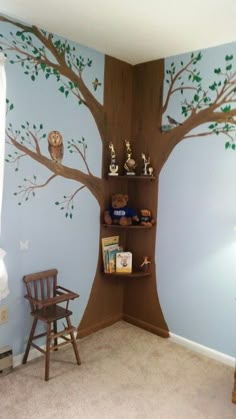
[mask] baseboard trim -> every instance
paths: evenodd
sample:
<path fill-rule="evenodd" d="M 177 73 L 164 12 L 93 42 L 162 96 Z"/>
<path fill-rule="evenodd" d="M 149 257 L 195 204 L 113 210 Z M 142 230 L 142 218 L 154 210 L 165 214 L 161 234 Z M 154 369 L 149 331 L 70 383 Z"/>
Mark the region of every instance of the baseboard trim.
<path fill-rule="evenodd" d="M 213 359 L 234 368 L 235 366 L 235 358 L 232 357 L 223 353 L 210 348 L 193 341 L 189 340 L 185 338 L 170 332 L 170 341 L 186 347 L 187 348 L 193 351 Z"/>
<path fill-rule="evenodd" d="M 139 319 L 129 315 L 125 314 L 123 316 L 123 320 L 134 325 L 164 338 L 168 338 L 169 337 L 169 333 L 168 331 L 158 327 L 154 325 Z"/>
<path fill-rule="evenodd" d="M 122 320 L 123 317 L 122 314 L 120 314 L 118 315 L 109 317 L 102 321 L 91 326 L 83 328 L 78 328 L 77 337 L 78 338 L 82 338 L 87 336 L 102 329 L 112 325 Z"/>

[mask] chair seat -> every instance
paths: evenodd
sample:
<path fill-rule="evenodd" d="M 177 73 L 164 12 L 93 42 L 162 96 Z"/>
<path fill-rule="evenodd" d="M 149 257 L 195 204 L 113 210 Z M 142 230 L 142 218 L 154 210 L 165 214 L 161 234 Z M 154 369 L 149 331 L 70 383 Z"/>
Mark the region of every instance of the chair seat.
<path fill-rule="evenodd" d="M 58 305 L 53 305 L 51 306 L 44 307 L 42 308 L 31 312 L 32 316 L 33 316 L 47 323 L 49 323 L 72 315 L 71 311 Z"/>

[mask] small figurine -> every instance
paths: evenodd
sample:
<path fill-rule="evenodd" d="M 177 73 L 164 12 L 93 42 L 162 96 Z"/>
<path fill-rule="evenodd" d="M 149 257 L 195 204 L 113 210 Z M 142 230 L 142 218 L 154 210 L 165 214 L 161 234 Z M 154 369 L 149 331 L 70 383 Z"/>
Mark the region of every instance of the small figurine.
<path fill-rule="evenodd" d="M 142 152 L 142 157 L 144 166 L 142 174 L 145 176 L 147 176 L 149 174 L 147 168 L 148 165 L 149 167 L 150 163 L 150 157 L 146 158 L 145 154 L 143 153 Z"/>
<path fill-rule="evenodd" d="M 116 155 L 114 147 L 114 146 L 110 141 L 109 148 L 111 151 L 111 164 L 109 166 L 110 172 L 107 174 L 110 176 L 117 176 L 118 174 L 118 165 L 116 163 Z"/>
<path fill-rule="evenodd" d="M 150 267 L 151 262 L 150 261 L 148 257 L 149 256 L 144 256 L 143 262 L 142 262 L 140 266 L 144 272 L 148 272 Z"/>
<path fill-rule="evenodd" d="M 148 169 L 148 172 L 149 176 L 153 176 L 153 171 L 154 171 L 153 167 L 150 166 Z"/>
<path fill-rule="evenodd" d="M 153 218 L 149 209 L 142 209 L 141 208 L 139 217 L 140 221 L 140 225 L 148 227 L 152 227 L 155 223 L 155 220 Z"/>
<path fill-rule="evenodd" d="M 136 167 L 136 163 L 134 159 L 132 157 L 131 159 L 132 153 L 130 145 L 130 142 L 127 140 L 125 140 L 125 142 L 127 153 L 127 160 L 125 162 L 124 166 L 127 175 L 135 175 L 135 171 L 134 170 Z"/>

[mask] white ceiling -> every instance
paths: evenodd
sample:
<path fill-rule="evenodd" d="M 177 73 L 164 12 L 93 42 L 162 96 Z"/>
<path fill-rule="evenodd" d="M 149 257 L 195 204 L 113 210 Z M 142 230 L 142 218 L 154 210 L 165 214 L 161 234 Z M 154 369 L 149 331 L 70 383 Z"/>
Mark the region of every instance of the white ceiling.
<path fill-rule="evenodd" d="M 123 0 L 0 0 L 0 12 L 38 26 L 49 31 L 62 35 L 81 44 L 92 48 L 130 63 L 135 64 L 186 52 L 218 45 L 225 43 L 236 41 L 236 0 Z"/>

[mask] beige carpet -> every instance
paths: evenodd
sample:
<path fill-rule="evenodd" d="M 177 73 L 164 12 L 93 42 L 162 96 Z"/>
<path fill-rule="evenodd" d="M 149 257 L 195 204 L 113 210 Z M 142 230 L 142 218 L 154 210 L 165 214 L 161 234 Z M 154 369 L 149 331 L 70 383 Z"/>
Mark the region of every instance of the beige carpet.
<path fill-rule="evenodd" d="M 150 418 L 173 419 L 199 419 L 203 418 L 220 419 L 236 418 L 236 405 L 231 404 L 231 396 L 233 384 L 233 369 L 194 353 L 178 345 L 124 322 L 119 322 L 112 326 L 81 340 L 79 344 L 82 366 L 77 366 L 74 361 L 74 355 L 70 346 L 52 354 L 50 382 L 44 382 L 44 358 L 39 358 L 15 369 L 13 373 L 0 378 L 0 419 L 22 419 L 99 418 L 136 419 Z"/>

